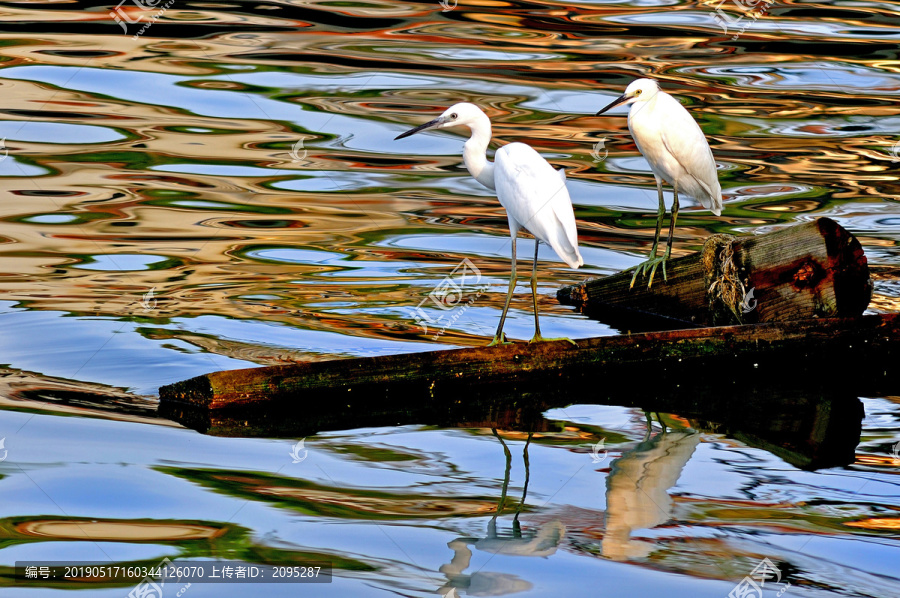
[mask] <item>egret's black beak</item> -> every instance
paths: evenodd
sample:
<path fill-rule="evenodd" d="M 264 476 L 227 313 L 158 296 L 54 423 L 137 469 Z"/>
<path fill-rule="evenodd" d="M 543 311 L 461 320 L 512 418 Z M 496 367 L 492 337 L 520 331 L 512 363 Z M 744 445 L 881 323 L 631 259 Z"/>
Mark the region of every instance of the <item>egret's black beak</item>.
<path fill-rule="evenodd" d="M 395 137 L 395 141 L 412 135 L 424 130 L 437 126 L 446 122 L 446 118 L 442 116 L 433 120 L 409 130 Z"/>
<path fill-rule="evenodd" d="M 630 99 L 624 94 L 614 100 L 604 108 L 597 112 L 596 116 L 598 116 L 617 106 Z"/>

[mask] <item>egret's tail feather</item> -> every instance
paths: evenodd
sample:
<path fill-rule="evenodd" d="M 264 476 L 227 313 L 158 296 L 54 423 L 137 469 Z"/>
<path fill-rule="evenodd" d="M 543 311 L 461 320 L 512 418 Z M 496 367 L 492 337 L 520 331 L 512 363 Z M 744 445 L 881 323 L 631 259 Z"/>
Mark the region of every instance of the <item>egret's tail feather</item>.
<path fill-rule="evenodd" d="M 723 208 L 723 202 L 721 192 L 714 195 L 707 195 L 706 197 L 698 198 L 702 206 L 711 210 L 714 215 L 720 216 Z"/>
<path fill-rule="evenodd" d="M 565 261 L 571 268 L 576 269 L 582 266 L 584 262 L 582 257 L 577 249 L 570 255 L 565 256 Z"/>
<path fill-rule="evenodd" d="M 723 201 L 721 191 L 714 196 L 712 204 L 710 208 L 714 215 L 720 216 L 723 208 Z"/>
<path fill-rule="evenodd" d="M 576 269 L 584 264 L 582 257 L 579 252 L 577 234 L 574 229 L 574 216 L 570 227 L 566 227 L 562 222 L 557 219 L 558 226 L 556 228 L 555 232 L 547 242 L 554 250 L 560 258 L 572 268 Z M 571 228 L 567 232 L 566 228 Z"/>
<path fill-rule="evenodd" d="M 571 268 L 576 269 L 584 264 L 584 262 L 577 247 L 572 247 L 567 244 L 561 247 L 558 243 L 552 243 L 551 246 L 565 263 Z"/>
<path fill-rule="evenodd" d="M 687 194 L 696 197 L 703 207 L 711 210 L 715 216 L 720 216 L 722 211 L 723 203 L 721 191 L 721 187 L 717 180 L 712 187 L 698 178 L 692 177 L 699 187 L 694 194 L 690 193 Z"/>

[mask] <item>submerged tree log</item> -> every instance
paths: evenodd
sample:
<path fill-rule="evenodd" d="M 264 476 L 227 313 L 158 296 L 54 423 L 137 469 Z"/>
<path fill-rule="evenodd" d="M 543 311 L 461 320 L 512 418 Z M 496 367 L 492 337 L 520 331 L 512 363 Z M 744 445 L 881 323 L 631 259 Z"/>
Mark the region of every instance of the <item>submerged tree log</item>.
<path fill-rule="evenodd" d="M 268 409 L 280 403 L 311 419 L 324 418 L 336 424 L 343 417 L 362 416 L 373 425 L 384 425 L 401 410 L 414 411 L 427 401 L 446 409 L 478 401 L 480 397 L 508 396 L 515 406 L 534 402 L 527 398 L 540 391 L 565 392 L 574 404 L 585 393 L 670 393 L 676 385 L 698 384 L 725 390 L 736 381 L 752 386 L 757 378 L 800 380 L 808 387 L 820 380 L 832 387 L 843 377 L 864 379 L 872 383 L 898 375 L 895 364 L 900 352 L 900 316 L 896 314 L 845 319 L 821 319 L 742 326 L 706 328 L 582 339 L 574 346 L 566 341 L 473 348 L 317 362 L 216 372 L 160 388 L 160 410 L 181 406 L 210 410 L 239 407 Z"/>
<path fill-rule="evenodd" d="M 556 293 L 560 303 L 577 306 L 586 313 L 603 319 L 604 315 L 621 316 L 628 314 L 661 316 L 700 326 L 783 321 L 823 317 L 854 317 L 862 314 L 871 299 L 872 286 L 865 255 L 860 244 L 849 232 L 828 217 L 757 236 L 735 238 L 725 235 L 713 235 L 700 252 L 667 261 L 667 281 L 663 279 L 662 268 L 658 269 L 651 288 L 647 288 L 648 278 L 639 276 L 633 288 L 629 288 L 633 272 L 628 271 L 562 288 Z"/>

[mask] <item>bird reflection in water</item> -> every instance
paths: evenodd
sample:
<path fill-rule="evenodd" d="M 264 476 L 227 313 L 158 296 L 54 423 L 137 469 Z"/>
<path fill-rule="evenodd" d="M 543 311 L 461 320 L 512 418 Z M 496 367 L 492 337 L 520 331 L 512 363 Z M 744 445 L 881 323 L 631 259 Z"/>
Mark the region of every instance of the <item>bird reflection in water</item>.
<path fill-rule="evenodd" d="M 651 439 L 651 422 L 648 416 L 648 430 L 645 439 L 632 449 L 625 452 L 612 462 L 607 480 L 607 495 L 606 528 L 601 547 L 603 556 L 616 561 L 647 557 L 656 546 L 651 542 L 629 538 L 634 530 L 650 528 L 663 524 L 671 518 L 674 505 L 668 492 L 677 482 L 685 465 L 691 457 L 699 443 L 700 435 L 697 431 L 689 429 L 668 431 L 660 420 L 663 430 Z"/>
<path fill-rule="evenodd" d="M 519 516 L 526 499 L 530 474 L 528 448 L 533 434 L 528 434 L 523 453 L 525 476 L 522 497 L 515 509 L 511 532 L 497 532 L 497 519 L 505 507 L 510 477 L 512 456 L 508 447 L 496 430 L 492 429 L 494 435 L 502 444 L 506 460 L 506 466 L 500 501 L 494 515 L 487 524 L 487 537 L 465 537 L 452 540 L 447 546 L 455 553 L 450 563 L 441 566 L 440 571 L 448 580 L 437 592 L 445 597 L 453 598 L 461 592 L 473 596 L 497 596 L 531 590 L 533 584 L 514 575 L 487 571 L 478 571 L 468 574 L 463 573 L 470 565 L 473 547 L 478 550 L 500 555 L 515 556 L 547 557 L 555 553 L 565 534 L 565 526 L 558 520 L 551 521 L 537 528 L 522 532 Z"/>

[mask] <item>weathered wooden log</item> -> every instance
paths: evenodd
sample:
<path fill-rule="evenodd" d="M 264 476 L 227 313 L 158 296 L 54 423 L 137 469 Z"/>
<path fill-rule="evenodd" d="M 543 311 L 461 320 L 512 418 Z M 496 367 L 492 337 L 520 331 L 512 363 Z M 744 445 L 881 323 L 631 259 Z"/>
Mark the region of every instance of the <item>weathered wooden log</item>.
<path fill-rule="evenodd" d="M 603 319 L 609 316 L 621 318 L 627 314 L 661 316 L 700 326 L 783 321 L 825 317 L 853 317 L 861 315 L 871 299 L 872 284 L 862 246 L 849 232 L 828 217 L 756 236 L 735 238 L 724 235 L 714 235 L 705 245 L 703 251 L 667 261 L 667 281 L 663 279 L 661 267 L 657 271 L 651 288 L 647 288 L 648 279 L 640 276 L 631 289 L 632 272 L 628 271 L 562 288 L 556 293 L 560 303 L 576 306 L 589 315 Z"/>
<path fill-rule="evenodd" d="M 479 396 L 506 395 L 513 404 L 528 404 L 527 396 L 544 391 L 564 392 L 573 403 L 584 393 L 670 393 L 675 386 L 695 383 L 732 386 L 737 380 L 750 386 L 760 376 L 802 380 L 807 387 L 819 382 L 832 386 L 841 382 L 829 374 L 839 369 L 844 377 L 862 378 L 870 382 L 897 375 L 896 360 L 900 353 L 900 316 L 896 314 L 845 319 L 821 319 L 740 326 L 695 329 L 582 339 L 574 346 L 565 341 L 474 348 L 307 363 L 216 372 L 160 388 L 161 409 L 180 406 L 211 410 L 237 407 L 266 409 L 277 404 L 290 405 L 310 418 L 334 418 L 334 422 L 351 413 L 364 414 L 372 425 L 385 424 L 401 409 L 414 410 L 429 400 L 447 406 L 475 402 Z"/>

